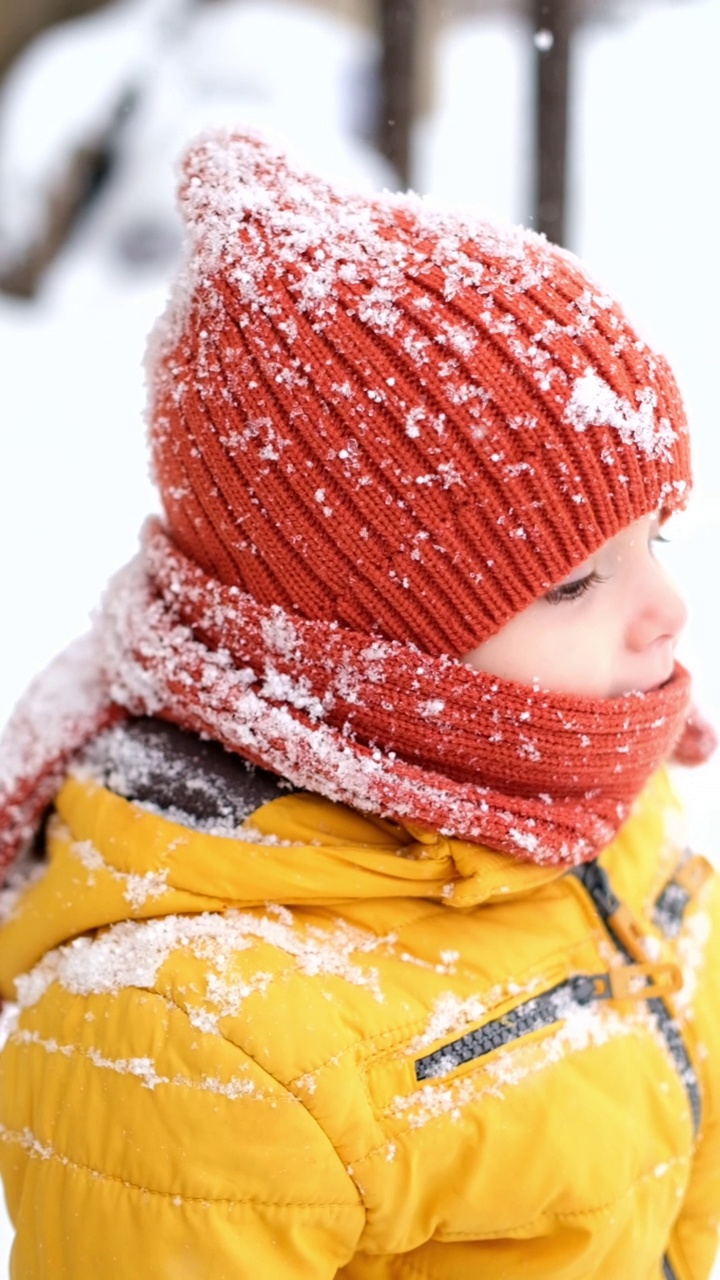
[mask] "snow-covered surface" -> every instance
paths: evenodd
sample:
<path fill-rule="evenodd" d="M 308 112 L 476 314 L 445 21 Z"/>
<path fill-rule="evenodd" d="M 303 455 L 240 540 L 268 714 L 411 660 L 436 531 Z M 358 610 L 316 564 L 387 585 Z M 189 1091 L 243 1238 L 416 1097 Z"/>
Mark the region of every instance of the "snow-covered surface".
<path fill-rule="evenodd" d="M 233 0 L 199 7 L 186 0 L 116 0 L 116 4 L 44 34 L 12 71 L 0 96 L 0 261 L 13 259 L 42 232 L 49 195 L 57 186 L 66 159 L 82 145 L 94 145 L 114 122 L 111 180 L 46 282 L 45 296 L 74 309 L 138 287 L 138 281 L 165 279 L 180 248 L 181 228 L 175 205 L 175 163 L 187 140 L 209 125 L 252 124 L 277 133 L 302 150 L 309 164 L 357 183 L 380 185 L 391 178 L 389 169 L 359 137 L 367 129 L 369 73 L 375 51 L 372 36 L 328 15 L 279 0 Z"/>
<path fill-rule="evenodd" d="M 124 178 L 112 200 L 100 205 L 59 265 L 39 304 L 0 303 L 2 458 L 0 497 L 0 583 L 4 604 L 3 662 L 0 677 L 0 721 L 37 669 L 81 629 L 110 572 L 132 554 L 142 517 L 155 505 L 146 470 L 142 420 L 141 360 L 145 334 L 163 301 L 163 274 L 177 247 L 167 210 L 172 184 L 169 157 L 198 125 L 233 112 L 256 124 L 266 121 L 301 144 L 309 161 L 348 173 L 353 165 L 378 181 L 366 154 L 347 139 L 368 45 L 353 56 L 346 30 L 313 12 L 289 20 L 276 3 L 212 7 L 219 29 L 185 43 L 184 60 L 159 59 L 158 84 L 126 126 L 137 131 L 137 149 L 126 148 Z M 574 245 L 611 292 L 619 295 L 642 334 L 668 354 L 682 385 L 694 429 L 697 484 L 693 504 L 665 556 L 688 596 L 691 620 L 680 655 L 695 674 L 698 701 L 720 725 L 720 668 L 716 660 L 717 610 L 714 568 L 720 556 L 720 506 L 716 497 L 720 443 L 714 428 L 720 250 L 715 231 L 714 128 L 720 113 L 720 87 L 714 63 L 720 32 L 720 0 L 698 0 L 694 3 L 647 10 L 635 22 L 588 29 L 577 44 Z M 519 220 L 525 213 L 522 165 L 528 149 L 521 122 L 529 100 L 522 27 L 497 20 L 458 23 L 444 36 L 440 50 L 437 110 L 418 132 L 419 187 L 478 204 L 486 214 Z M 122 5 L 122 33 L 107 41 L 109 27 L 95 26 L 95 74 L 86 97 L 71 104 L 67 86 L 83 79 L 66 66 L 52 112 L 37 94 L 38 78 L 49 76 L 47 59 L 25 64 L 23 94 L 34 79 L 35 107 L 28 106 L 11 148 L 26 169 L 15 227 L 34 218 L 32 181 L 49 173 L 59 150 L 69 145 L 81 109 L 102 125 L 123 69 L 136 64 L 143 73 L 159 26 L 181 20 L 183 5 L 133 2 Z M 681 776 L 694 844 L 716 855 L 720 807 L 720 762 Z M 237 102 L 235 39 L 243 21 L 244 109 Z M 209 65 L 197 111 L 179 108 Z M 130 241 L 156 245 L 154 262 L 121 250 Z M 208 108 L 208 80 L 217 94 L 217 113 Z M 0 1249 L 9 1250 L 9 1231 L 0 1229 Z"/>

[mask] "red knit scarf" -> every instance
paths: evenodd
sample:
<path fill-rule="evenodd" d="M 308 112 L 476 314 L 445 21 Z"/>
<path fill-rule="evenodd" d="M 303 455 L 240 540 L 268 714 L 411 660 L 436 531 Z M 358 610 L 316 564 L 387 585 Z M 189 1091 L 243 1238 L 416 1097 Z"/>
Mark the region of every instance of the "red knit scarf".
<path fill-rule="evenodd" d="M 689 675 L 678 665 L 670 682 L 651 693 L 592 699 L 542 692 L 474 670 L 449 657 L 431 657 L 410 645 L 376 639 L 324 622 L 307 622 L 274 607 L 260 607 L 252 598 L 209 577 L 177 551 L 157 522 L 149 523 L 140 555 L 112 583 L 94 634 L 81 652 L 82 678 L 56 671 L 63 705 L 51 709 L 53 680 L 47 677 L 16 713 L 0 749 L 0 868 L 30 836 L 70 761 L 94 733 L 126 715 L 155 715 L 202 734 L 305 789 L 370 812 L 488 846 L 536 862 L 570 866 L 593 856 L 613 838 L 647 780 L 673 749 L 683 731 L 689 700 Z"/>

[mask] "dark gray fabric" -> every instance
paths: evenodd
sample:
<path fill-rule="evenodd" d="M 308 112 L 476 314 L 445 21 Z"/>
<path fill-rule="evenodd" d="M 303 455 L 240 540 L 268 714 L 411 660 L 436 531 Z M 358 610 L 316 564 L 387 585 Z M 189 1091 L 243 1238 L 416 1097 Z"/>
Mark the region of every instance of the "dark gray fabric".
<path fill-rule="evenodd" d="M 120 724 L 98 738 L 85 753 L 81 767 L 105 786 L 128 799 L 176 814 L 185 815 L 190 822 L 231 828 L 240 824 L 260 806 L 293 789 L 289 783 L 227 751 L 217 744 L 158 719 L 140 718 Z"/>

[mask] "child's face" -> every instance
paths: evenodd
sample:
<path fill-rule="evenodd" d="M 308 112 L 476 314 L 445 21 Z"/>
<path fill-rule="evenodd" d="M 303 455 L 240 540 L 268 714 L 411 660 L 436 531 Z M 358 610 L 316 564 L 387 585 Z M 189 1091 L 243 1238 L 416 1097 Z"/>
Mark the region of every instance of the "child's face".
<path fill-rule="evenodd" d="M 687 617 L 683 601 L 653 554 L 653 541 L 658 538 L 658 520 L 648 515 L 613 537 L 554 589 L 510 620 L 500 631 L 461 659 L 476 669 L 546 690 L 595 697 L 611 697 L 634 691 L 646 692 L 665 682 L 672 673 L 674 648 Z"/>

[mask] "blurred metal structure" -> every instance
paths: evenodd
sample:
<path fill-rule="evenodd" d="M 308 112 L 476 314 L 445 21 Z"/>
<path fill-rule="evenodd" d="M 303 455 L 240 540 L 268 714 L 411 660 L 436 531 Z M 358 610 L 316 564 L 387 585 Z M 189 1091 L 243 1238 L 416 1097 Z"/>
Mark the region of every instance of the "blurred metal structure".
<path fill-rule="evenodd" d="M 573 34 L 583 23 L 620 20 L 650 7 L 694 2 L 690 0 L 286 0 L 290 3 L 321 9 L 377 31 L 380 47 L 377 77 L 374 143 L 394 168 L 400 188 L 413 183 L 413 140 L 417 118 L 433 109 L 435 49 L 443 27 L 460 17 L 503 14 L 517 19 L 534 48 L 532 208 L 527 211 L 531 224 L 560 245 L 566 242 L 566 214 L 571 124 Z M 113 115 L 94 136 L 86 138 L 69 159 L 66 171 L 48 200 L 47 228 L 40 243 L 32 245 L 24 259 L 3 270 L 0 289 L 30 297 L 110 168 L 118 136 L 140 88 L 128 84 Z M 20 51 L 48 25 L 106 7 L 113 0 L 0 0 L 0 78 Z M 211 6 L 228 0 L 168 0 L 166 9 L 188 10 L 199 3 Z"/>
<path fill-rule="evenodd" d="M 528 41 L 533 41 L 532 200 L 527 216 L 532 225 L 558 245 L 567 243 L 566 211 L 571 137 L 572 66 L 573 36 L 579 26 L 592 22 L 622 21 L 649 7 L 693 2 L 689 0 L 375 0 L 375 20 L 381 44 L 376 142 L 379 150 L 392 164 L 402 187 L 413 185 L 412 127 L 419 113 L 432 108 L 433 52 L 440 29 L 452 19 L 482 15 L 511 15 L 524 25 Z M 367 0 L 314 0 L 327 8 L 340 7 L 361 20 L 374 16 L 368 13 Z"/>
<path fill-rule="evenodd" d="M 579 22 L 622 20 L 632 17 L 644 9 L 665 7 L 680 3 L 692 4 L 695 0 L 575 0 L 574 5 L 576 17 Z M 515 13 L 522 16 L 528 12 L 528 0 L 438 0 L 438 6 L 443 12 L 443 17 L 452 18 L 461 15 L 469 16 L 485 13 Z M 327 4 L 331 4 L 333 0 L 323 0 Z M 347 4 L 352 0 L 343 0 Z"/>
<path fill-rule="evenodd" d="M 418 81 L 417 60 L 419 39 L 418 24 L 419 0 L 378 0 L 377 22 L 381 47 L 378 81 L 377 110 L 377 147 L 392 165 L 402 187 L 410 187 L 412 179 L 412 137 L 417 108 Z"/>
<path fill-rule="evenodd" d="M 577 0 L 530 0 L 533 39 L 534 43 L 534 95 L 533 196 L 532 219 L 535 228 L 557 244 L 564 245 L 566 241 L 566 197 L 568 181 L 568 147 L 572 33 L 578 18 Z"/>
<path fill-rule="evenodd" d="M 103 7 L 113 0 L 4 0 L 0 5 L 0 77 L 24 46 L 47 26 Z M 447 22 L 461 16 L 504 13 L 525 17 L 534 0 L 415 0 L 424 32 L 431 32 Z M 694 0 L 573 0 L 577 22 L 626 18 L 642 8 L 681 3 L 692 3 Z M 288 2 L 323 9 L 366 26 L 371 26 L 378 22 L 378 9 L 392 10 L 394 0 L 288 0 Z M 418 54 L 417 65 L 422 68 L 428 61 Z M 397 0 L 398 7 L 402 8 L 406 0 Z M 210 4 L 214 0 L 202 0 Z"/>

